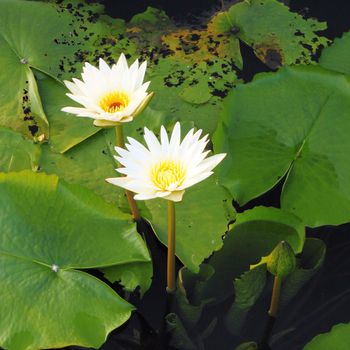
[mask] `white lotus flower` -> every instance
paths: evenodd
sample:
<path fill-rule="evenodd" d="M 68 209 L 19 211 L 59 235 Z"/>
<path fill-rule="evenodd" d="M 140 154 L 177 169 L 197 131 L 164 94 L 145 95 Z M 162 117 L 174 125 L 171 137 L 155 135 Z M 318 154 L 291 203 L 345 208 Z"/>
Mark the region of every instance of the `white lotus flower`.
<path fill-rule="evenodd" d="M 161 127 L 160 136 L 161 142 L 159 142 L 154 133 L 144 127 L 144 138 L 147 145 L 148 149 L 133 138 L 128 138 L 129 144 L 126 144 L 126 150 L 119 147 L 115 148 L 119 156 L 114 158 L 124 167 L 116 169 L 119 173 L 127 175 L 123 177 L 111 178 L 106 179 L 107 182 L 119 186 L 136 193 L 134 199 L 143 200 L 159 197 L 176 202 L 182 200 L 185 189 L 197 183 L 202 181 L 213 174 L 212 169 L 222 161 L 226 154 L 219 154 L 206 158 L 210 151 L 204 151 L 208 141 L 208 134 L 200 139 L 202 129 L 194 133 L 194 129 L 190 130 L 181 143 L 181 136 L 180 123 L 176 122 L 170 140 L 164 127 Z"/>
<path fill-rule="evenodd" d="M 137 59 L 129 68 L 124 54 L 121 54 L 117 63 L 111 67 L 101 58 L 99 61 L 99 69 L 88 63 L 83 67 L 82 80 L 72 78 L 73 82 L 67 81 L 63 81 L 71 93 L 66 93 L 71 99 L 82 105 L 82 107 L 64 107 L 62 111 L 75 114 L 79 117 L 86 117 L 95 119 L 94 124 L 98 126 L 107 126 L 130 121 L 146 106 L 153 94 L 146 93 L 150 82 L 143 83 L 147 62 L 143 62 L 140 66 Z"/>

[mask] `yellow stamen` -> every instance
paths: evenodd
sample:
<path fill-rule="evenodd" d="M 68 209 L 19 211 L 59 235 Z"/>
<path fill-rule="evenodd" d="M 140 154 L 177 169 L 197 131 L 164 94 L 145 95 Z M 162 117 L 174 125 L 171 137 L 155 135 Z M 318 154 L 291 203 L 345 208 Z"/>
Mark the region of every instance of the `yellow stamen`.
<path fill-rule="evenodd" d="M 119 91 L 111 91 L 113 92 L 109 92 L 101 98 L 99 104 L 100 106 L 104 111 L 108 113 L 112 113 L 123 110 L 124 109 L 128 106 L 129 102 L 130 102 L 129 97 L 126 93 Z"/>
<path fill-rule="evenodd" d="M 165 160 L 155 165 L 151 171 L 151 179 L 154 185 L 160 189 L 164 191 L 168 190 L 169 186 L 172 184 L 176 184 L 176 186 L 180 186 L 183 182 L 185 178 L 185 171 L 181 163 L 170 160 Z"/>

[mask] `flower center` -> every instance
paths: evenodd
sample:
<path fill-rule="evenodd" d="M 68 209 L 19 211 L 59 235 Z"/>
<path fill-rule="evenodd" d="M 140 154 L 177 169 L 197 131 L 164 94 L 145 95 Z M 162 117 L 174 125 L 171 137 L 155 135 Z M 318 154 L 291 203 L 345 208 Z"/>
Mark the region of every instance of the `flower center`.
<path fill-rule="evenodd" d="M 99 104 L 102 109 L 106 112 L 108 113 L 112 113 L 123 110 L 124 109 L 128 106 L 130 100 L 128 95 L 123 92 L 117 91 L 112 91 L 114 92 L 109 92 L 103 96 L 100 100 Z"/>
<path fill-rule="evenodd" d="M 183 182 L 185 178 L 185 171 L 180 163 L 172 160 L 165 160 L 155 165 L 151 171 L 151 179 L 154 185 L 160 189 L 164 191 L 169 190 L 170 185 L 180 186 Z"/>

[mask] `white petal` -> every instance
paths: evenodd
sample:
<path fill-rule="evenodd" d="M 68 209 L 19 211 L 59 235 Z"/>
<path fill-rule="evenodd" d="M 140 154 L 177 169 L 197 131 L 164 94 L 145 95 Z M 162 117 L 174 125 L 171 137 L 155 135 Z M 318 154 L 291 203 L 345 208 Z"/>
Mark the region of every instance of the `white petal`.
<path fill-rule="evenodd" d="M 65 107 L 61 109 L 61 111 L 72 114 L 75 114 L 80 117 L 85 117 L 94 118 L 96 114 L 96 113 L 84 108 L 72 107 Z"/>
<path fill-rule="evenodd" d="M 178 123 L 177 121 L 173 129 L 169 145 L 171 149 L 176 147 L 177 149 L 180 145 L 181 135 L 181 130 L 179 121 Z"/>
<path fill-rule="evenodd" d="M 65 94 L 73 100 L 89 109 L 94 110 L 96 109 L 96 107 L 89 99 L 84 96 L 78 95 L 74 95 L 69 93 Z"/>
<path fill-rule="evenodd" d="M 157 195 L 156 197 L 155 193 L 150 194 L 146 194 L 142 193 L 143 194 L 136 194 L 134 197 L 135 200 L 147 200 L 157 198 Z"/>
<path fill-rule="evenodd" d="M 69 90 L 74 94 L 79 95 L 83 94 L 83 93 L 79 87 L 75 84 L 69 81 L 65 80 L 64 79 L 64 83 Z"/>
<path fill-rule="evenodd" d="M 108 64 L 101 58 L 99 58 L 99 67 L 100 71 L 104 73 L 107 77 L 108 75 L 109 77 L 111 70 Z"/>
<path fill-rule="evenodd" d="M 225 158 L 226 154 L 216 154 L 202 161 L 197 167 L 193 168 L 189 174 L 188 173 L 189 177 L 195 176 L 203 172 L 207 172 L 212 170 Z"/>
<path fill-rule="evenodd" d="M 138 88 L 142 83 L 144 79 L 146 69 L 147 65 L 147 61 L 144 61 L 139 68 L 137 78 L 135 82 L 135 88 Z"/>
<path fill-rule="evenodd" d="M 153 132 L 151 132 L 146 126 L 144 129 L 144 138 L 146 143 L 149 150 L 153 155 L 154 157 L 158 157 L 161 153 L 161 145 L 156 137 Z"/>
<path fill-rule="evenodd" d="M 192 186 L 195 184 L 200 182 L 204 180 L 213 174 L 213 172 L 204 172 L 196 176 L 185 180 L 183 184 L 184 185 L 179 186 L 177 190 L 181 190 Z"/>
<path fill-rule="evenodd" d="M 180 191 L 176 191 L 172 192 L 166 197 L 165 198 L 165 199 L 170 200 L 176 202 L 177 202 L 181 201 L 185 192 L 184 190 Z"/>
<path fill-rule="evenodd" d="M 168 149 L 169 145 L 169 141 L 167 132 L 164 126 L 162 124 L 160 131 L 161 142 L 162 146 L 167 147 Z"/>
<path fill-rule="evenodd" d="M 105 179 L 106 181 L 107 182 L 120 187 L 125 188 L 127 189 L 128 187 L 129 179 L 126 177 L 117 177 L 115 178 L 107 178 Z"/>
<path fill-rule="evenodd" d="M 130 137 L 127 137 L 127 141 L 130 143 L 125 145 L 125 147 L 132 153 L 134 150 L 141 155 L 143 160 L 148 161 L 148 159 L 147 158 L 151 156 L 151 155 L 148 149 L 141 144 L 141 143 L 134 139 Z"/>
<path fill-rule="evenodd" d="M 159 198 L 164 198 L 172 194 L 171 193 L 170 191 L 159 191 L 159 189 L 156 193 L 156 196 Z"/>

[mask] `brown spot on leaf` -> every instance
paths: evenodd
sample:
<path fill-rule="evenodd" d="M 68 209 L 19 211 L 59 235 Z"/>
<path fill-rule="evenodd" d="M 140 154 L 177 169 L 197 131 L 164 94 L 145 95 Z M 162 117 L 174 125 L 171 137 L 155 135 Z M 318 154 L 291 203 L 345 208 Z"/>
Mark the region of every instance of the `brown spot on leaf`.
<path fill-rule="evenodd" d="M 257 57 L 270 68 L 273 69 L 277 69 L 284 64 L 284 59 L 282 51 L 276 44 L 270 44 L 266 45 L 262 44 L 255 47 L 255 52 Z"/>

